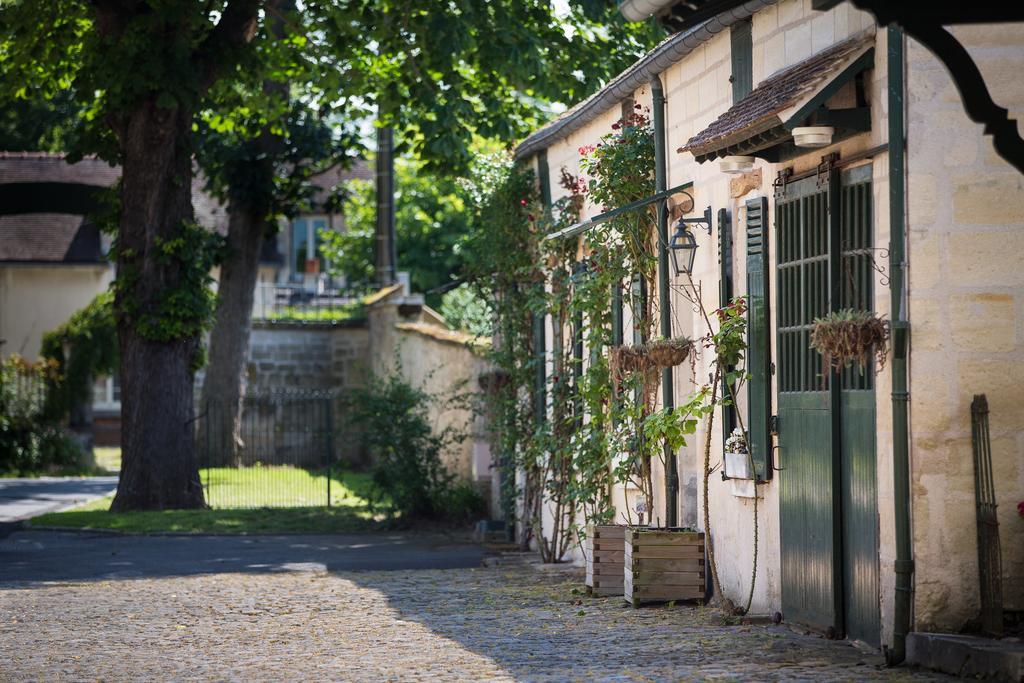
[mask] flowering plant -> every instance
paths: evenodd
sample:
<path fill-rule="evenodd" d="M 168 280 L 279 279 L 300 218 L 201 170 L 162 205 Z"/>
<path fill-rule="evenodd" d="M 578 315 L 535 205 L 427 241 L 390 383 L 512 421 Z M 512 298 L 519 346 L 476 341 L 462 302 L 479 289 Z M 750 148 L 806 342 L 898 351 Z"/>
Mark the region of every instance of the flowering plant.
<path fill-rule="evenodd" d="M 725 442 L 725 452 L 738 453 L 744 454 L 748 453 L 747 441 L 746 436 L 742 430 L 737 427 L 732 432 Z"/>

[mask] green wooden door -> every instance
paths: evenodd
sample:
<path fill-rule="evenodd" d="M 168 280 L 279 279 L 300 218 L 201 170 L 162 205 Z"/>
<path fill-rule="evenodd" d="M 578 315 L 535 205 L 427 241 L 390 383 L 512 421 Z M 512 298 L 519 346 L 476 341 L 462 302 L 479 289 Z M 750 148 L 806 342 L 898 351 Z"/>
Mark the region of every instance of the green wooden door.
<path fill-rule="evenodd" d="M 837 377 L 825 371 L 819 355 L 808 344 L 813 319 L 841 308 L 873 309 L 871 165 L 833 174 L 827 184 L 814 177 L 790 183 L 777 205 L 776 223 L 778 244 L 778 364 L 782 591 L 785 618 L 876 645 L 880 642 L 878 591 L 878 536 L 875 425 L 874 368 L 850 368 Z"/>
<path fill-rule="evenodd" d="M 842 505 L 843 607 L 846 636 L 876 646 L 880 646 L 878 526 L 877 506 L 875 369 L 871 363 L 862 371 L 854 365 L 840 375 L 840 408 Z M 841 307 L 873 311 L 872 227 L 873 223 L 871 164 L 842 172 L 840 185 L 841 235 L 840 291 Z"/>
<path fill-rule="evenodd" d="M 813 320 L 830 310 L 830 242 L 826 189 L 820 189 L 814 177 L 787 184 L 785 196 L 776 203 L 776 220 L 778 296 L 775 310 L 778 319 L 777 358 L 781 555 L 783 615 L 787 619 L 822 630 L 839 629 L 836 544 L 839 513 L 836 507 L 832 422 L 832 400 L 828 375 L 821 372 L 821 359 L 808 345 Z"/>

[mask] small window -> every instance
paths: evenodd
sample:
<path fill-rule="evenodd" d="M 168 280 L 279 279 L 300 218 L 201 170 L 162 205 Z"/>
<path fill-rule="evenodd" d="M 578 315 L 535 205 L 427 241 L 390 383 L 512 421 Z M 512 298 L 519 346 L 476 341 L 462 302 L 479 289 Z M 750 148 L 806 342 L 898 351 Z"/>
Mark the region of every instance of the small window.
<path fill-rule="evenodd" d="M 293 268 L 295 273 L 304 273 L 306 269 L 306 263 L 309 244 L 308 234 L 309 230 L 308 222 L 304 219 L 295 219 L 292 224 L 292 258 Z"/>
<path fill-rule="evenodd" d="M 733 94 L 733 103 L 737 102 L 750 93 L 753 87 L 752 82 L 752 27 L 751 18 L 733 24 L 730 30 L 731 38 L 731 56 L 732 72 L 731 79 Z"/>
<path fill-rule="evenodd" d="M 326 217 L 309 217 L 292 220 L 291 260 L 294 274 L 310 273 L 315 274 L 324 271 L 326 265 L 325 260 L 320 252 L 321 241 L 320 232 L 327 229 L 329 225 Z M 318 264 L 310 263 L 316 259 Z"/>

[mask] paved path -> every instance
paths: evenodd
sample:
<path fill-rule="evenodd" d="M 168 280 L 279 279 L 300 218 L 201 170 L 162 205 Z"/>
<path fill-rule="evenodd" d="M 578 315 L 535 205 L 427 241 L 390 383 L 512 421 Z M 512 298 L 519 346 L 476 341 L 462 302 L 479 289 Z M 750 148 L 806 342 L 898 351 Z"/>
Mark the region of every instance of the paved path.
<path fill-rule="evenodd" d="M 483 551 L 480 547 L 454 543 L 440 536 L 415 537 L 399 534 L 240 536 L 135 536 L 112 534 L 26 530 L 17 532 L 0 541 L 0 586 L 10 582 L 65 582 L 152 577 L 178 577 L 208 573 L 267 573 L 283 571 L 338 571 L 421 569 L 438 569 L 481 566 Z"/>
<path fill-rule="evenodd" d="M 536 681 L 797 680 L 818 681 L 933 680 L 922 672 L 883 669 L 879 656 L 780 627 L 733 624 L 715 610 L 679 606 L 632 609 L 616 598 L 589 598 L 574 592 L 583 577 L 509 567 L 354 572 L 326 561 L 327 572 L 303 560 L 322 554 L 317 541 L 293 538 L 295 563 L 273 569 L 250 564 L 244 571 L 233 560 L 230 571 L 184 575 L 167 572 L 150 578 L 8 582 L 0 591 L 0 680 L 194 680 L 249 681 L 310 680 L 345 681 Z M 16 533 L 3 545 L 0 555 L 13 543 L 40 541 L 35 534 Z M 344 554 L 376 553 L 372 540 L 363 547 L 350 542 Z M 412 542 L 392 546 L 398 555 L 410 555 L 416 546 Z M 288 540 L 268 538 L 264 550 Z"/>
<path fill-rule="evenodd" d="M 45 477 L 34 479 L 0 479 L 0 522 L 9 522 L 26 519 L 49 512 L 74 506 L 113 493 L 117 485 L 117 476 L 79 478 L 73 477 Z"/>

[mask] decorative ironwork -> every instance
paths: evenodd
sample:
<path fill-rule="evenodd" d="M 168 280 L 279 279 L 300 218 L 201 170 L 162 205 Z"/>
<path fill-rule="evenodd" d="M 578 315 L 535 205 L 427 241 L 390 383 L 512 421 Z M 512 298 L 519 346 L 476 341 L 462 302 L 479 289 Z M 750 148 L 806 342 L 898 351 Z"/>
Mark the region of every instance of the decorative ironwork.
<path fill-rule="evenodd" d="M 982 629 L 993 636 L 1001 636 L 1003 632 L 1003 612 L 1001 570 L 1001 552 L 998 529 L 997 505 L 993 481 L 989 427 L 989 410 L 986 394 L 974 395 L 971 407 L 972 431 L 978 546 L 979 585 L 981 596 L 981 613 Z"/>

